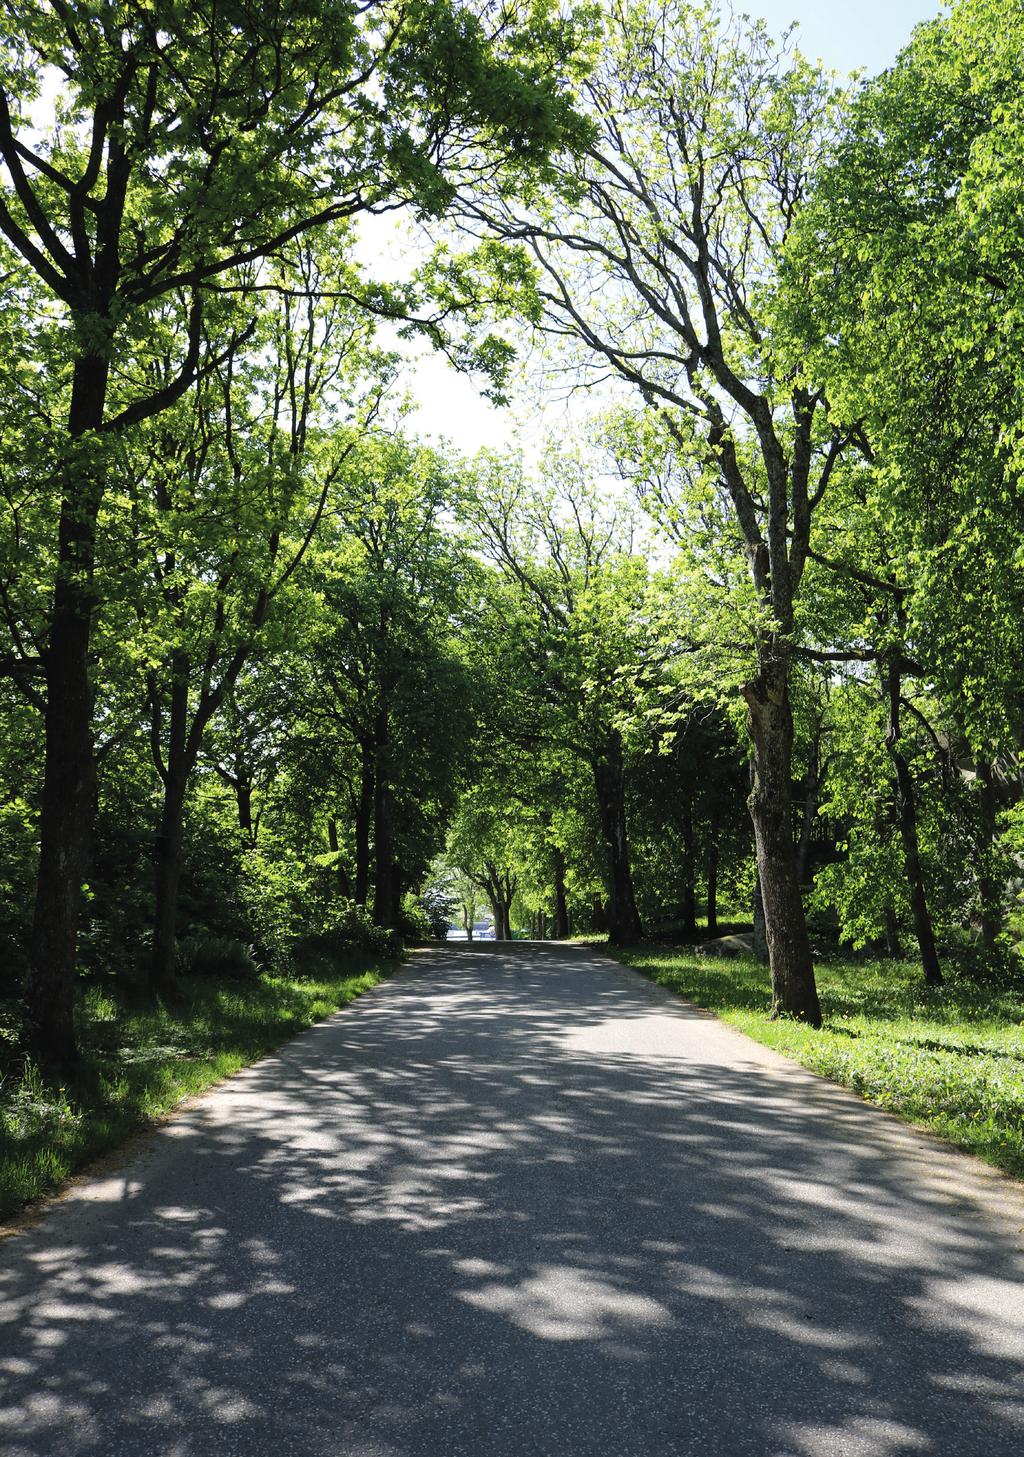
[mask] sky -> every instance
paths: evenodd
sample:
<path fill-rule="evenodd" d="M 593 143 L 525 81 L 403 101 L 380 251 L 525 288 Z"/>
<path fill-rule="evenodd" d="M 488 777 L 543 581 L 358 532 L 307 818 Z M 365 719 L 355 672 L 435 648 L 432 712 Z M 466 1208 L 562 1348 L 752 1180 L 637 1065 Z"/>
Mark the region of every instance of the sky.
<path fill-rule="evenodd" d="M 937 0 L 734 0 L 735 11 L 763 17 L 774 32 L 780 33 L 793 21 L 799 22 L 798 43 L 802 52 L 839 72 L 861 70 L 875 74 L 889 65 L 909 38 L 916 23 L 940 15 L 945 7 Z M 518 420 L 508 411 L 495 409 L 482 399 L 471 381 L 455 372 L 442 359 L 423 355 L 413 364 L 406 382 L 419 406 L 409 425 L 421 435 L 447 437 L 461 453 L 471 454 L 484 446 L 503 447 L 518 436 L 528 450 L 543 432 L 560 433 L 571 426 L 572 406 L 552 405 L 540 415 Z M 378 233 L 373 242 L 387 250 L 389 241 Z M 392 246 L 397 254 L 403 249 L 397 234 Z"/>

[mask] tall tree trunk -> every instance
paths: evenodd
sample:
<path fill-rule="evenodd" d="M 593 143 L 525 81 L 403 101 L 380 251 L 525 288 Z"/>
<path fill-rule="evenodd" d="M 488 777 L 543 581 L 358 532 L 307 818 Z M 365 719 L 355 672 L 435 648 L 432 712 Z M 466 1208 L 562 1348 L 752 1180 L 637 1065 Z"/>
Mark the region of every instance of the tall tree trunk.
<path fill-rule="evenodd" d="M 488 892 L 488 897 L 491 907 L 495 936 L 495 940 L 499 941 L 508 940 L 507 923 L 507 909 L 500 893 Z"/>
<path fill-rule="evenodd" d="M 247 779 L 240 777 L 235 780 L 237 815 L 239 827 L 245 836 L 250 848 L 255 848 L 256 838 L 254 832 L 254 827 L 252 809 L 252 783 Z"/>
<path fill-rule="evenodd" d="M 767 966 L 770 960 L 766 929 L 765 913 L 759 873 L 755 877 L 752 902 L 753 953 L 756 959 Z"/>
<path fill-rule="evenodd" d="M 392 808 L 390 792 L 387 786 L 378 778 L 375 794 L 374 825 L 374 875 L 373 918 L 378 925 L 394 929 L 394 877 Z"/>
<path fill-rule="evenodd" d="M 360 743 L 360 788 L 354 814 L 355 842 L 355 901 L 364 907 L 368 901 L 371 861 L 370 842 L 375 800 L 375 759 L 373 745 L 368 739 Z"/>
<path fill-rule="evenodd" d="M 902 842 L 915 936 L 919 946 L 925 983 L 931 986 L 941 985 L 943 981 L 927 899 L 921 862 L 914 785 L 908 762 L 902 751 L 901 706 L 901 674 L 896 664 L 890 664 L 888 671 L 883 677 L 883 686 L 888 702 L 887 748 L 895 770 L 897 797 L 897 818 Z"/>
<path fill-rule="evenodd" d="M 608 736 L 601 754 L 593 759 L 592 764 L 602 833 L 605 840 L 608 860 L 608 926 L 610 943 L 618 945 L 629 945 L 642 937 L 642 927 L 636 905 L 630 865 L 625 799 L 625 779 L 621 736 L 616 729 Z"/>
<path fill-rule="evenodd" d="M 53 593 L 49 636 L 44 658 L 47 691 L 44 769 L 40 823 L 40 846 L 26 994 L 31 1048 L 38 1059 L 51 1065 L 72 1066 L 78 1057 L 74 1028 L 77 939 L 82 890 L 87 874 L 92 823 L 94 767 L 92 732 L 93 695 L 88 668 L 93 613 L 96 525 L 104 487 L 102 462 L 92 459 L 88 442 L 72 463 L 69 459 L 59 522 L 57 575 Z M 102 354 L 78 359 L 74 367 L 68 427 L 73 441 L 99 429 L 103 421 L 110 365 Z"/>
<path fill-rule="evenodd" d="M 748 711 L 748 726 L 754 750 L 753 781 L 749 804 L 755 832 L 758 872 L 764 909 L 773 997 L 772 1016 L 789 1015 L 818 1027 L 822 1020 L 794 852 L 792 797 L 793 722 L 789 697 L 789 661 L 785 645 L 776 640 L 762 651 L 758 677 L 744 687 Z"/>
<path fill-rule="evenodd" d="M 718 935 L 717 897 L 717 884 L 719 853 L 717 841 L 713 834 L 709 837 L 707 851 L 707 931 L 710 938 Z"/>
<path fill-rule="evenodd" d="M 378 925 L 391 929 L 397 929 L 396 903 L 397 895 L 394 847 L 393 802 L 390 783 L 390 750 L 388 717 L 386 708 L 382 708 L 377 716 L 375 725 L 374 808 L 374 885 L 373 918 Z"/>
<path fill-rule="evenodd" d="M 552 930 L 552 939 L 561 940 L 567 939 L 570 933 L 565 878 L 566 868 L 564 854 L 560 846 L 554 846 L 554 888 L 555 912 Z"/>
<path fill-rule="evenodd" d="M 682 823 L 684 854 L 683 859 L 683 872 L 681 889 L 682 897 L 682 929 L 684 937 L 693 940 L 697 937 L 696 903 L 696 864 L 692 807 L 691 800 L 686 800 L 683 809 Z"/>

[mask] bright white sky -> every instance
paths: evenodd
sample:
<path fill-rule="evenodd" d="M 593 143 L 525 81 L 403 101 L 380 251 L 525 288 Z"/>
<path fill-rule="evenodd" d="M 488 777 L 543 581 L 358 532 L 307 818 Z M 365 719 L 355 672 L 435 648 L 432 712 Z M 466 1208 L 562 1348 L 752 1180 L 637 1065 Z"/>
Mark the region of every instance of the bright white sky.
<path fill-rule="evenodd" d="M 793 20 L 799 23 L 798 44 L 805 53 L 838 71 L 862 70 L 876 74 L 892 62 L 918 22 L 935 17 L 945 8 L 938 0 L 735 0 L 735 10 L 763 16 L 778 34 Z M 514 411 L 495 409 L 480 397 L 473 383 L 451 369 L 443 359 L 423 355 L 410 368 L 406 382 L 419 406 L 408 426 L 424 436 L 445 437 L 462 453 L 471 454 L 483 446 L 506 446 L 518 432 L 527 446 L 544 432 L 560 433 L 571 426 L 572 407 L 553 403 L 539 418 L 521 410 L 518 422 Z M 387 222 L 374 229 L 374 248 L 397 259 L 405 248 L 400 234 Z"/>

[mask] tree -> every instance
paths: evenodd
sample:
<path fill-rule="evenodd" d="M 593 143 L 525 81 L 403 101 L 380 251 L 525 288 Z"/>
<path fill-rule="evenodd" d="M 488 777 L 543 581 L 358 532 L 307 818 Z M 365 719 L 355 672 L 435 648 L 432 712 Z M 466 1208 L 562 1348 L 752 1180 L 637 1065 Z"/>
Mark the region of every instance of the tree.
<path fill-rule="evenodd" d="M 317 550 L 313 583 L 320 600 L 292 669 L 297 701 L 309 726 L 343 748 L 353 773 L 354 897 L 363 904 L 372 890 L 373 915 L 379 926 L 399 927 L 403 892 L 417 888 L 438 849 L 472 731 L 473 693 L 457 630 L 464 600 L 478 574 L 449 522 L 459 484 L 440 456 L 395 432 L 381 432 L 355 450 L 331 506 Z"/>
<path fill-rule="evenodd" d="M 247 362 L 229 343 L 178 405 L 163 414 L 135 445 L 139 474 L 131 483 L 136 552 L 145 588 L 138 601 L 138 641 L 151 642 L 146 691 L 151 752 L 164 791 L 156 857 L 155 910 L 151 988 L 161 994 L 175 990 L 177 896 L 186 796 L 210 726 L 293 585 L 346 462 L 378 410 L 387 377 L 375 379 L 365 320 L 339 299 L 314 302 L 325 290 L 308 249 L 301 268 L 309 288 L 298 304 L 287 294 L 256 314 L 262 356 Z M 346 425 L 339 397 L 350 399 Z"/>
<path fill-rule="evenodd" d="M 550 451 L 545 464 L 546 486 L 530 486 L 516 461 L 488 459 L 470 509 L 485 548 L 507 581 L 498 612 L 497 633 L 533 696 L 548 709 L 542 733 L 561 749 L 580 755 L 590 770 L 606 857 L 609 934 L 614 942 L 625 945 L 640 939 L 641 927 L 633 883 L 627 816 L 628 739 L 659 699 L 669 664 L 684 650 L 674 634 L 675 617 L 662 585 L 632 548 L 632 526 L 627 512 L 603 500 L 588 480 L 589 463 Z"/>
<path fill-rule="evenodd" d="M 797 55 L 778 50 L 762 25 L 740 18 L 726 22 L 714 7 L 639 0 L 613 7 L 606 17 L 600 62 L 581 90 L 594 135 L 578 157 L 562 157 L 559 193 L 530 210 L 488 193 L 469 210 L 469 225 L 488 230 L 525 250 L 536 270 L 541 329 L 630 388 L 658 419 L 701 489 L 716 485 L 738 530 L 760 609 L 753 668 L 742 685 L 755 770 L 750 800 L 770 951 L 774 1009 L 818 1025 L 821 1019 L 794 855 L 792 801 L 793 725 L 789 685 L 798 604 L 814 513 L 848 441 L 830 422 L 825 394 L 775 358 L 769 304 L 781 252 L 807 190 L 836 103 L 829 82 Z"/>
<path fill-rule="evenodd" d="M 1006 110 L 1007 87 L 1016 85 L 1024 34 L 1019 18 L 981 0 L 964 0 L 949 17 L 920 27 L 892 69 L 860 89 L 819 179 L 810 204 L 788 243 L 791 274 L 782 292 L 779 322 L 791 356 L 827 383 L 835 417 L 855 422 L 866 463 L 856 493 L 833 516 L 827 551 L 819 546 L 819 563 L 871 592 L 873 621 L 858 646 L 877 657 L 889 709 L 888 738 L 917 934 L 928 980 L 939 977 L 916 841 L 914 786 L 901 750 L 903 716 L 917 712 L 905 689 L 913 680 L 938 708 L 945 741 L 973 760 L 978 806 L 988 842 L 972 856 L 983 936 L 992 944 L 1000 922 L 1002 894 L 993 862 L 999 784 L 1012 785 L 1000 766 L 1015 761 L 1024 743 L 1018 664 L 1010 647 L 1024 629 L 1024 601 L 1014 547 L 1024 523 L 1020 485 L 1019 215 L 1004 206 L 1019 135 Z"/>
<path fill-rule="evenodd" d="M 203 359 L 203 325 L 210 298 L 231 271 L 287 249 L 292 241 L 320 225 L 406 204 L 430 215 L 445 209 L 461 176 L 504 164 L 511 186 L 537 166 L 573 121 L 561 78 L 576 41 L 575 27 L 526 2 L 493 18 L 438 0 L 402 7 L 280 0 L 269 6 L 179 5 L 163 0 L 143 9 L 117 0 L 50 5 L 29 0 L 8 7 L 14 21 L 0 60 L 0 159 L 4 169 L 0 230 L 15 265 L 61 320 L 64 425 L 53 433 L 46 476 L 59 509 L 56 570 L 43 656 L 46 686 L 46 748 L 33 945 L 27 991 L 36 1052 L 55 1062 L 75 1060 L 72 1008 L 77 924 L 93 803 L 91 643 L 96 604 L 95 566 L 100 515 L 122 435 L 179 400 L 211 362 Z M 148 367 L 156 312 L 162 311 L 172 364 L 154 384 Z M 40 77 L 60 78 L 50 119 L 40 97 Z"/>

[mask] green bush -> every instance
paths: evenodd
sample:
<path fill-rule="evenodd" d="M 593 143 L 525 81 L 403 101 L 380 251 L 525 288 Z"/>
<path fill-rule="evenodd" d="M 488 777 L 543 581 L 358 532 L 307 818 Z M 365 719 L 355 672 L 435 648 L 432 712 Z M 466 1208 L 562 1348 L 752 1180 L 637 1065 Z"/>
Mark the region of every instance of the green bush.
<path fill-rule="evenodd" d="M 186 939 L 179 945 L 179 961 L 184 972 L 189 975 L 230 980 L 246 980 L 256 977 L 259 970 L 251 947 L 233 937 L 213 935 L 197 935 Z"/>
<path fill-rule="evenodd" d="M 401 933 L 403 940 L 415 943 L 426 941 L 435 937 L 435 929 L 427 909 L 418 898 L 408 892 L 403 898 L 401 910 Z M 444 927 L 445 934 L 447 930 L 447 918 Z"/>
<path fill-rule="evenodd" d="M 401 954 L 402 942 L 398 932 L 377 926 L 366 908 L 352 901 L 338 898 L 329 905 L 326 912 L 324 933 L 332 946 L 341 951 L 353 949 L 386 959 L 395 959 Z"/>

